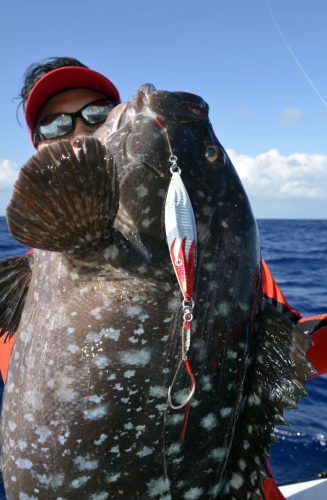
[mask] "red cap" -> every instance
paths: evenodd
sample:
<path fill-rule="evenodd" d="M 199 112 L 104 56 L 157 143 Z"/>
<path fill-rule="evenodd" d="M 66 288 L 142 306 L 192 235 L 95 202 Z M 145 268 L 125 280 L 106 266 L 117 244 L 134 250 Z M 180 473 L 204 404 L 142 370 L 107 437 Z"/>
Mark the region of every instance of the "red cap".
<path fill-rule="evenodd" d="M 37 119 L 41 109 L 50 97 L 59 92 L 74 88 L 86 88 L 98 91 L 118 103 L 120 102 L 120 98 L 118 90 L 111 81 L 101 74 L 85 67 L 73 66 L 67 66 L 58 68 L 47 73 L 38 81 L 32 89 L 28 97 L 25 108 L 25 117 L 32 136 Z"/>

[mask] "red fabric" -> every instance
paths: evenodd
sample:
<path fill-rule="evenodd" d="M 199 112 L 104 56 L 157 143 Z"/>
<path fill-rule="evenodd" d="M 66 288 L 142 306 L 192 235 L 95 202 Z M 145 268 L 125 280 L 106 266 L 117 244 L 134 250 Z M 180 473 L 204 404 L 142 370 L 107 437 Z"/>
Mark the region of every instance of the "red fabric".
<path fill-rule="evenodd" d="M 327 326 L 319 330 L 311 335 L 311 338 L 313 342 L 313 346 L 308 349 L 307 353 L 307 357 L 312 364 L 313 364 L 317 371 L 317 376 L 327 373 Z"/>
<path fill-rule="evenodd" d="M 266 262 L 262 258 L 262 285 L 263 293 L 267 296 L 284 305 L 289 310 L 293 313 L 300 319 L 301 317 L 300 313 L 288 303 L 285 297 L 277 284 L 274 279 Z"/>
<path fill-rule="evenodd" d="M 265 480 L 264 485 L 264 490 L 265 500 L 285 500 L 285 498 L 278 488 L 276 483 L 274 479 L 270 478 L 269 478 Z"/>
<path fill-rule="evenodd" d="M 7 373 L 10 359 L 15 339 L 15 335 L 10 339 L 8 339 L 6 343 L 5 341 L 6 335 L 6 333 L 5 333 L 0 340 L 0 369 L 2 378 L 4 383 L 6 382 Z"/>

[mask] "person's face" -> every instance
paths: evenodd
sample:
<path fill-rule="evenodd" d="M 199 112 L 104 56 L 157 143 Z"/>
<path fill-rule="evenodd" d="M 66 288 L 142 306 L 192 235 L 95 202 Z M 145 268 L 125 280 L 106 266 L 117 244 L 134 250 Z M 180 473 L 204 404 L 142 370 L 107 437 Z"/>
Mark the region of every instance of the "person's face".
<path fill-rule="evenodd" d="M 75 112 L 79 110 L 89 103 L 99 98 L 107 98 L 102 94 L 93 90 L 81 88 L 77 88 L 64 91 L 50 98 L 41 110 L 38 118 L 38 122 L 42 121 L 50 115 L 57 114 L 61 112 Z M 37 145 L 38 150 L 47 145 L 62 139 L 63 140 L 69 140 L 74 146 L 75 137 L 82 135 L 90 135 L 102 125 L 102 123 L 94 125 L 88 125 L 82 121 L 80 117 L 76 117 L 76 126 L 72 132 L 60 138 L 41 140 Z"/>

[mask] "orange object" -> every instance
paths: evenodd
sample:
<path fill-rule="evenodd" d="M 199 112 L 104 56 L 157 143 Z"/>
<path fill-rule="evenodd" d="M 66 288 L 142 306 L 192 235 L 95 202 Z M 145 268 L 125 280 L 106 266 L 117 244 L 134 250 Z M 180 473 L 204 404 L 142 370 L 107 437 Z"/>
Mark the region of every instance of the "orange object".
<path fill-rule="evenodd" d="M 5 332 L 0 340 L 0 369 L 3 381 L 6 382 L 7 373 L 10 359 L 15 340 L 15 335 L 6 341 L 5 342 L 6 334 Z"/>

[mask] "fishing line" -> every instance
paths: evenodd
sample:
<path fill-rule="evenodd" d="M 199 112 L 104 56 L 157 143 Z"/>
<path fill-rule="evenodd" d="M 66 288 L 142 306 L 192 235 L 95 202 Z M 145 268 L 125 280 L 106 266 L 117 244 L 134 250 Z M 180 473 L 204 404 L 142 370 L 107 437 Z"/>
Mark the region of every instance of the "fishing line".
<path fill-rule="evenodd" d="M 266 0 L 267 8 L 275 26 L 282 40 L 288 51 L 298 67 L 305 78 L 317 96 L 325 108 L 327 109 L 327 102 L 320 93 L 315 85 L 303 67 L 298 59 L 287 41 L 271 8 L 270 0 Z"/>

